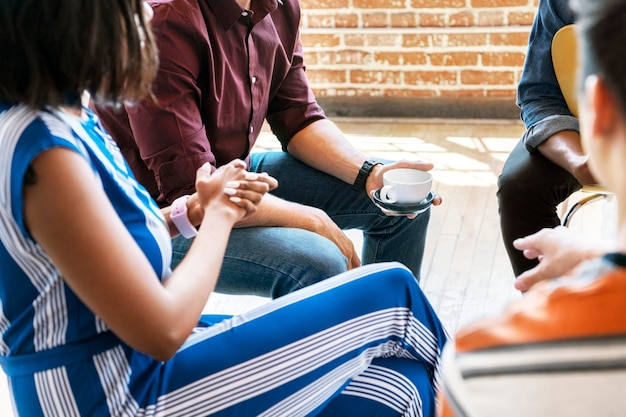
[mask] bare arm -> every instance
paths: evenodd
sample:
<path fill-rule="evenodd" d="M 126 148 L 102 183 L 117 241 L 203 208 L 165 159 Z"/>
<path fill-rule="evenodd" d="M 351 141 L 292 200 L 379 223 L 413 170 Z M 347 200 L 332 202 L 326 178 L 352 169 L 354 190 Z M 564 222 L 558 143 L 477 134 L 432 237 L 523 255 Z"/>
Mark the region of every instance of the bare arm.
<path fill-rule="evenodd" d="M 301 161 L 322 171 L 330 174 L 350 184 L 354 183 L 359 170 L 364 162 L 369 157 L 352 145 L 338 127 L 329 120 L 323 119 L 310 124 L 295 135 L 288 144 L 288 152 Z M 428 171 L 433 168 L 433 163 L 417 160 L 402 160 L 382 166 L 378 164 L 371 173 L 366 183 L 366 193 L 370 194 L 383 186 L 382 174 L 388 170 L 403 167 L 418 169 Z M 441 197 L 437 195 L 433 203 L 438 206 L 442 201 Z"/>
<path fill-rule="evenodd" d="M 191 247 L 188 255 L 168 279 L 161 283 L 141 250 L 117 215 L 84 159 L 72 151 L 60 147 L 41 153 L 31 165 L 36 177 L 35 185 L 26 186 L 24 191 L 26 224 L 32 235 L 46 251 L 59 269 L 68 285 L 93 312 L 104 320 L 114 333 L 131 346 L 159 360 L 165 360 L 172 356 L 191 332 L 216 282 L 232 224 L 253 211 L 263 195 L 273 185 L 271 181 L 245 181 L 245 170 L 232 164 L 210 176 L 208 170 L 200 169 L 196 186 L 204 215 L 198 236 Z M 223 192 L 229 181 L 239 182 L 234 200 Z"/>
<path fill-rule="evenodd" d="M 331 120 L 321 119 L 309 125 L 297 133 L 290 141 L 288 147 L 289 153 L 299 160 L 321 171 L 331 174 L 349 184 L 353 183 L 362 164 L 368 157 L 352 145 L 338 127 Z"/>
<path fill-rule="evenodd" d="M 590 171 L 588 164 L 588 156 L 583 152 L 579 132 L 567 130 L 559 132 L 549 138 L 537 147 L 537 150 L 548 159 L 574 176 L 581 184 L 585 185 L 596 184 L 596 181 Z"/>

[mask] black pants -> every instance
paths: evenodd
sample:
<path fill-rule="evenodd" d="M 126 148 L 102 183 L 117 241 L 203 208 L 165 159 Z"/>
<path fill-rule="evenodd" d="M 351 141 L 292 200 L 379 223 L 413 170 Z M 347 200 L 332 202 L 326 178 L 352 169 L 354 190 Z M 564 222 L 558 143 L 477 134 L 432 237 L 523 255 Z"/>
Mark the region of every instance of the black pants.
<path fill-rule="evenodd" d="M 558 226 L 561 222 L 557 213 L 557 206 L 573 193 L 581 188 L 581 184 L 569 173 L 546 158 L 538 152 L 530 153 L 520 140 L 507 159 L 498 180 L 498 199 L 501 230 L 504 244 L 516 276 L 537 265 L 537 260 L 526 259 L 521 252 L 513 247 L 513 240 L 532 234 L 544 228 L 552 228 Z"/>

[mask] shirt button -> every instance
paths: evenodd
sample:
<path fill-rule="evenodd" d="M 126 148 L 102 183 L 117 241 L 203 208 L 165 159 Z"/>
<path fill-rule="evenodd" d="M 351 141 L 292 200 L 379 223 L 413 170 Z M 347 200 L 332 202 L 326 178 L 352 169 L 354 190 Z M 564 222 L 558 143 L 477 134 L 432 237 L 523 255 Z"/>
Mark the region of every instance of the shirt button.
<path fill-rule="evenodd" d="M 257 79 L 254 75 L 251 79 L 251 83 L 254 84 L 256 83 Z"/>
<path fill-rule="evenodd" d="M 243 11 L 241 14 L 241 16 L 246 17 L 250 14 L 246 11 Z"/>
<path fill-rule="evenodd" d="M 250 126 L 250 133 L 254 133 L 254 127 L 252 126 Z"/>

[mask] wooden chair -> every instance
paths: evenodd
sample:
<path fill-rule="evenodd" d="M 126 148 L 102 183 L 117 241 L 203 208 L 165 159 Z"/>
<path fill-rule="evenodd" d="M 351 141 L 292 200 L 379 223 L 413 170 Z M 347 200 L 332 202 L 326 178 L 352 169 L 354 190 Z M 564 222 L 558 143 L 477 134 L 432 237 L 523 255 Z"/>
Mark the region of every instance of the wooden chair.
<path fill-rule="evenodd" d="M 572 24 L 562 27 L 554 36 L 551 49 L 553 63 L 555 74 L 565 100 L 570 111 L 575 117 L 578 117 L 578 107 L 577 94 L 578 84 L 577 73 L 579 65 L 578 58 L 578 46 L 577 41 L 576 26 Z M 593 202 L 606 199 L 610 201 L 613 194 L 601 185 L 583 185 L 581 192 L 591 194 L 582 198 L 573 204 L 569 205 L 569 199 L 564 203 L 566 212 L 562 219 L 562 224 L 567 227 L 570 223 L 574 214 L 584 206 Z"/>

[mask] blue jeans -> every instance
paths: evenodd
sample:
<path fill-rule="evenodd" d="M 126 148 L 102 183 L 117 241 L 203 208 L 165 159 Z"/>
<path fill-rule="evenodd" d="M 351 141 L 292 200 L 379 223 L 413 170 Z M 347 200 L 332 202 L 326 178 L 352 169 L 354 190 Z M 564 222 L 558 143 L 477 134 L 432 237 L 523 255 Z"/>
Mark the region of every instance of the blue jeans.
<path fill-rule="evenodd" d="M 303 164 L 284 152 L 268 152 L 251 154 L 250 171 L 268 173 L 279 180 L 279 187 L 272 193 L 283 199 L 323 209 L 341 229 L 360 229 L 363 233 L 362 264 L 390 261 L 398 261 L 407 266 L 419 280 L 430 210 L 413 219 L 386 216 L 372 202 L 363 190 L 357 190 L 343 181 Z M 335 275 L 346 270 L 347 260 L 333 242 L 315 233 L 300 229 L 273 227 L 235 228 L 230 237 L 216 291 L 231 294 L 250 294 L 275 298 Z M 178 236 L 173 242 L 173 266 L 177 265 L 188 250 L 191 241 Z"/>
<path fill-rule="evenodd" d="M 554 71 L 551 52 L 553 38 L 557 31 L 564 26 L 574 23 L 574 15 L 567 0 L 542 0 L 539 4 L 530 34 L 523 70 L 517 92 L 517 103 L 521 109 L 521 117 L 527 129 L 535 125 L 548 117 L 556 115 L 571 115 L 563 96 Z M 548 137 L 540 138 L 529 138 L 531 147 L 535 147 Z"/>

